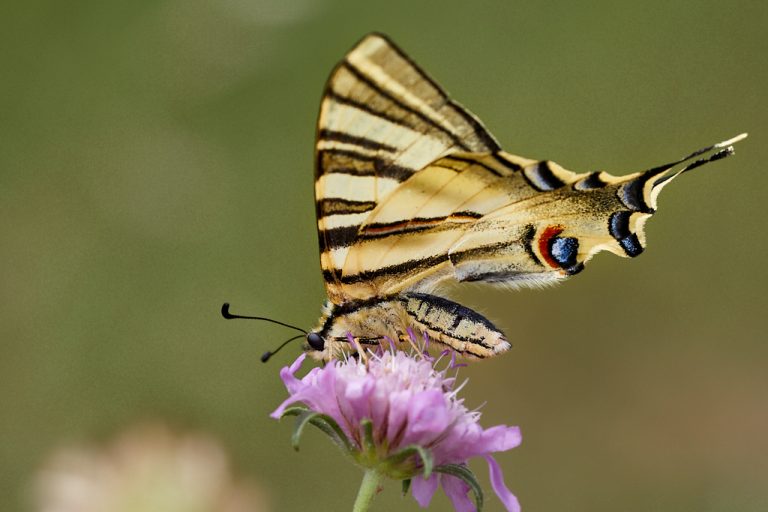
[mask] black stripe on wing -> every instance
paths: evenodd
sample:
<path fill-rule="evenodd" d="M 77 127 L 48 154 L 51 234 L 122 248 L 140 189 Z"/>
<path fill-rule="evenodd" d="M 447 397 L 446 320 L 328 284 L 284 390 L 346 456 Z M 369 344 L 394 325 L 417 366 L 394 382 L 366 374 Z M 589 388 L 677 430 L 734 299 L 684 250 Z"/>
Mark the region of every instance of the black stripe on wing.
<path fill-rule="evenodd" d="M 448 261 L 448 254 L 443 254 L 424 258 L 413 259 L 397 264 L 364 271 L 354 274 L 345 275 L 341 277 L 341 282 L 345 284 L 350 284 L 367 281 L 382 277 L 402 275 L 418 270 L 426 269 Z"/>
<path fill-rule="evenodd" d="M 500 177 L 505 176 L 497 170 L 483 162 L 480 158 L 470 158 L 465 156 L 455 155 L 448 155 L 441 160 L 453 161 L 465 163 L 471 165 L 476 165 L 481 167 L 495 176 Z"/>
<path fill-rule="evenodd" d="M 323 149 L 318 152 L 318 169 L 322 169 L 322 174 L 344 174 L 356 176 L 368 176 L 394 179 L 401 182 L 411 176 L 415 171 L 410 168 L 392 164 L 379 157 L 347 149 Z"/>
<path fill-rule="evenodd" d="M 501 150 L 500 146 L 493 136 L 487 131 L 478 118 L 466 110 L 463 106 L 451 99 L 444 89 L 433 79 L 399 47 L 385 35 L 380 33 L 373 33 L 366 37 L 377 37 L 385 41 L 388 46 L 419 75 L 421 79 L 430 84 L 434 89 L 445 101 L 455 113 L 462 117 L 467 124 L 472 128 L 474 134 L 481 143 L 485 146 L 485 150 L 491 152 Z M 477 147 L 474 151 L 478 151 Z"/>
<path fill-rule="evenodd" d="M 609 184 L 600 178 L 600 172 L 595 171 L 591 173 L 584 178 L 574 183 L 572 186 L 574 190 L 582 191 L 599 189 L 603 188 Z"/>
<path fill-rule="evenodd" d="M 539 161 L 534 165 L 525 167 L 522 173 L 529 184 L 538 191 L 549 191 L 558 189 L 566 184 L 553 172 L 549 161 Z"/>
<path fill-rule="evenodd" d="M 627 256 L 633 257 L 637 256 L 643 252 L 644 248 L 640 242 L 638 236 L 630 230 L 629 223 L 632 212 L 628 211 L 620 211 L 612 213 L 609 219 L 609 233 L 617 240 Z"/>
<path fill-rule="evenodd" d="M 376 223 L 366 224 L 360 234 L 360 240 L 376 239 L 433 229 L 449 228 L 448 222 L 452 220 L 459 221 L 477 220 L 483 216 L 483 214 L 471 211 L 465 210 L 464 211 L 454 212 L 447 216 L 427 217 L 417 217 L 384 223 Z"/>
<path fill-rule="evenodd" d="M 347 215 L 363 213 L 373 210 L 377 204 L 372 201 L 357 201 L 338 198 L 324 198 L 318 202 L 318 213 L 323 217 L 331 215 Z"/>
<path fill-rule="evenodd" d="M 372 150 L 394 152 L 399 149 L 395 147 L 369 138 L 355 136 L 344 132 L 325 129 L 321 129 L 317 135 L 318 140 L 332 141 L 355 145 L 363 148 Z"/>
<path fill-rule="evenodd" d="M 416 126 L 407 124 L 402 117 L 397 117 L 384 111 L 373 108 L 370 103 L 364 103 L 338 93 L 334 91 L 330 84 L 325 93 L 324 98 L 342 105 L 348 106 L 382 119 L 394 124 L 401 125 L 411 129 L 416 130 Z"/>
<path fill-rule="evenodd" d="M 344 61 L 343 65 L 349 71 L 359 80 L 371 89 L 400 109 L 407 112 L 438 131 L 442 132 L 446 136 L 459 148 L 466 151 L 470 151 L 471 147 L 464 143 L 461 137 L 437 121 L 433 119 L 423 112 L 405 103 L 381 87 L 354 65 L 348 61 Z"/>
<path fill-rule="evenodd" d="M 321 237 L 325 239 L 325 249 L 331 250 L 350 246 L 357 238 L 359 230 L 359 225 L 352 225 L 346 226 L 321 230 L 319 233 Z M 339 269 L 335 270 L 340 273 Z"/>

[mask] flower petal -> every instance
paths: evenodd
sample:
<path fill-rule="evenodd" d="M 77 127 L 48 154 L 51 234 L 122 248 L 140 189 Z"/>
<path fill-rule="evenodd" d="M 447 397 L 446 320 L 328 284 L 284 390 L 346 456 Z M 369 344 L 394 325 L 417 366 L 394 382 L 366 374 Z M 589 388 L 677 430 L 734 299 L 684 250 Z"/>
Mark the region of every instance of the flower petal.
<path fill-rule="evenodd" d="M 440 477 L 441 484 L 446 494 L 451 500 L 454 507 L 457 512 L 476 512 L 476 507 L 468 495 L 470 488 L 467 484 L 460 479 L 452 476 L 443 474 Z"/>
<path fill-rule="evenodd" d="M 283 367 L 280 371 L 280 376 L 285 386 L 291 394 L 295 393 L 298 388 L 299 390 L 301 381 L 295 377 L 295 374 L 301 366 L 306 356 L 306 353 L 302 353 L 289 367 Z"/>
<path fill-rule="evenodd" d="M 411 397 L 408 409 L 408 432 L 403 441 L 403 445 L 412 444 L 426 444 L 432 441 L 449 427 L 453 418 L 449 415 L 445 396 L 442 390 L 433 389 L 420 392 Z"/>
<path fill-rule="evenodd" d="M 519 445 L 522 439 L 519 427 L 508 427 L 504 425 L 495 426 L 484 430 L 475 422 L 468 422 L 465 417 L 463 425 L 457 425 L 457 429 L 463 426 L 463 431 L 455 442 L 446 443 L 453 453 L 457 460 L 466 460 L 476 456 L 485 455 L 509 450 Z"/>
<path fill-rule="evenodd" d="M 301 379 L 294 378 L 293 372 L 297 371 L 305 358 L 303 353 L 290 367 L 281 368 L 280 375 L 288 390 L 290 395 L 270 416 L 276 419 L 280 418 L 288 406 L 301 401 L 311 410 L 326 414 L 331 417 L 349 434 L 350 430 L 343 416 L 339 410 L 336 388 L 336 367 L 329 365 L 325 368 L 314 368 Z"/>
<path fill-rule="evenodd" d="M 294 403 L 301 401 L 301 397 L 290 396 L 278 406 L 278 408 L 269 415 L 274 419 L 280 419 L 283 415 L 288 406 Z"/>
<path fill-rule="evenodd" d="M 301 366 L 307 355 L 307 353 L 306 352 L 302 352 L 298 357 L 291 365 L 289 368 L 289 370 L 291 374 L 295 374 Z"/>
<path fill-rule="evenodd" d="M 411 486 L 413 497 L 422 508 L 427 508 L 429 505 L 438 485 L 438 477 L 436 474 L 432 474 L 429 478 L 417 477 L 413 478 Z"/>
<path fill-rule="evenodd" d="M 522 437 L 519 426 L 508 427 L 503 425 L 498 425 L 489 428 L 484 431 L 481 437 L 484 445 L 484 452 L 489 453 L 506 451 L 521 445 Z"/>
<path fill-rule="evenodd" d="M 343 396 L 344 400 L 340 402 L 344 406 L 343 411 L 344 415 L 352 421 L 358 421 L 364 418 L 373 419 L 371 397 L 376 387 L 376 381 L 372 378 L 367 376 L 362 378 L 347 381 L 343 391 Z"/>
<path fill-rule="evenodd" d="M 399 448 L 402 444 L 402 435 L 406 425 L 406 421 L 410 404 L 409 405 L 410 392 L 401 390 L 393 390 L 389 393 L 388 402 L 388 414 L 386 427 L 387 431 L 387 439 L 391 446 L 395 449 Z"/>
<path fill-rule="evenodd" d="M 486 454 L 485 458 L 488 464 L 491 483 L 495 493 L 503 504 L 508 512 L 520 512 L 520 506 L 517 499 L 506 486 L 503 479 L 503 474 L 501 468 L 492 456 Z"/>

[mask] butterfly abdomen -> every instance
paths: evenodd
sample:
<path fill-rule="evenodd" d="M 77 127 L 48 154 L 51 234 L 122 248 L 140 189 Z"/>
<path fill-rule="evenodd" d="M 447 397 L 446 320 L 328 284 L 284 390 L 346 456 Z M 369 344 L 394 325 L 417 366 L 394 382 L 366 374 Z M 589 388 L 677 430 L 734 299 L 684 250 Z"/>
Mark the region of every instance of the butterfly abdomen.
<path fill-rule="evenodd" d="M 442 345 L 470 358 L 486 358 L 508 350 L 510 346 L 501 331 L 479 313 L 447 299 L 423 293 L 407 293 L 390 297 L 348 302 L 339 306 L 327 301 L 315 332 L 324 340 L 323 351 L 310 351 L 313 356 L 321 360 L 329 360 L 357 350 L 349 341 L 350 336 L 365 348 L 392 343 L 399 345 L 423 344 L 422 333 L 432 343 Z M 417 339 L 412 339 L 412 335 L 416 335 Z"/>
<path fill-rule="evenodd" d="M 465 356 L 477 358 L 485 358 L 508 350 L 510 345 L 501 332 L 488 320 L 476 312 L 459 304 L 439 296 L 420 293 L 406 293 L 400 299 L 407 313 L 416 327 L 426 333 L 430 339 L 447 346 Z"/>

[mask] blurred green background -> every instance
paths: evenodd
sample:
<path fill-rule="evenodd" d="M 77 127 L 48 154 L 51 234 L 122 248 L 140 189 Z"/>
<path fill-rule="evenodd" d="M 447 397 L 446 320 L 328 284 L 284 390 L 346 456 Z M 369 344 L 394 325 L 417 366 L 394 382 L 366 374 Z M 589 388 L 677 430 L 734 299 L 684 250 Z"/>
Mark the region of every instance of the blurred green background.
<path fill-rule="evenodd" d="M 318 263 L 312 191 L 312 144 L 320 93 L 329 70 L 361 36 L 372 29 L 388 33 L 460 101 L 480 117 L 508 151 L 534 158 L 550 158 L 576 171 L 602 169 L 621 174 L 650 167 L 747 130 L 735 157 L 707 166 L 668 187 L 660 199 L 660 212 L 647 226 L 649 250 L 632 262 L 601 253 L 580 276 L 554 289 L 512 292 L 481 287 L 457 287 L 455 297 L 489 316 L 508 333 L 515 346 L 510 354 L 466 369 L 468 406 L 484 404 L 484 425 L 503 422 L 523 427 L 523 446 L 499 457 L 509 485 L 528 511 L 768 511 L 768 349 L 765 336 L 767 239 L 762 219 L 766 196 L 768 55 L 768 8 L 763 1 L 535 2 L 386 2 L 246 0 L 88 1 L 35 0 L 0 4 L 0 262 L 2 303 L 0 369 L 0 509 L 30 510 L 31 480 L 52 449 L 70 442 L 106 438 L 136 421 L 162 419 L 180 428 L 213 433 L 232 454 L 237 472 L 259 481 L 277 511 L 350 510 L 360 476 L 319 433 L 308 433 L 299 454 L 289 448 L 290 425 L 266 417 L 285 396 L 277 371 L 298 355 L 294 346 L 262 366 L 259 355 L 291 334 L 268 324 L 222 321 L 218 307 L 229 300 L 237 312 L 260 314 L 311 327 L 324 297 Z M 392 483 L 375 503 L 375 510 L 418 510 Z M 448 500 L 437 497 L 433 509 L 449 510 Z M 498 500 L 489 495 L 487 510 L 499 510 Z M 474 466 L 487 484 L 484 463 Z"/>

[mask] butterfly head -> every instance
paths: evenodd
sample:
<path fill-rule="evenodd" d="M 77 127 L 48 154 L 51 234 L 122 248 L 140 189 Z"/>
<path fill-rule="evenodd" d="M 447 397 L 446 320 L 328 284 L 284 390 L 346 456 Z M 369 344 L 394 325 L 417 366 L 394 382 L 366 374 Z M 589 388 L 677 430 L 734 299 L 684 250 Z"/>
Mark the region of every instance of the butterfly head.
<path fill-rule="evenodd" d="M 306 340 L 308 345 L 310 349 L 315 351 L 322 352 L 325 346 L 325 341 L 321 335 L 317 332 L 309 332 L 306 336 Z"/>
<path fill-rule="evenodd" d="M 339 306 L 328 300 L 327 299 L 323 305 L 320 318 L 316 327 L 308 332 L 305 338 L 306 342 L 303 347 L 310 357 L 318 361 L 326 361 L 330 360 L 335 349 L 334 336 L 344 328 L 344 317 L 339 310 Z"/>
<path fill-rule="evenodd" d="M 344 305 L 339 305 L 327 300 L 323 306 L 321 316 L 315 329 L 307 333 L 304 349 L 310 357 L 318 361 L 328 361 L 344 352 L 348 352 L 351 348 L 348 342 L 347 333 L 352 332 L 358 333 L 357 322 L 357 310 Z"/>

